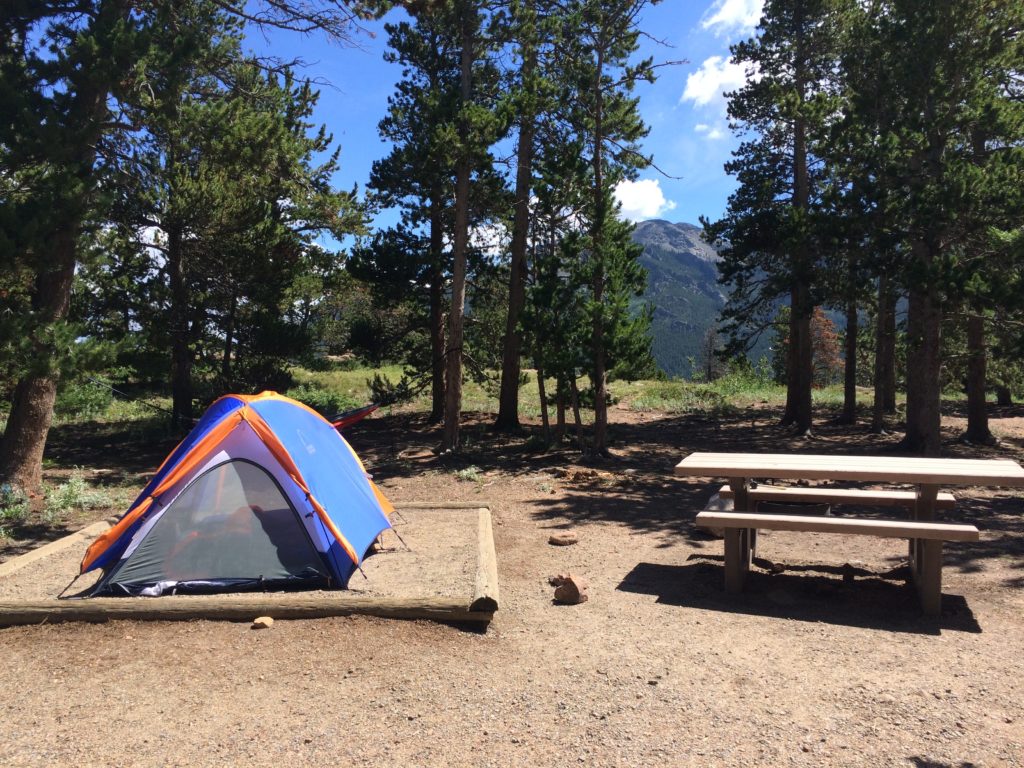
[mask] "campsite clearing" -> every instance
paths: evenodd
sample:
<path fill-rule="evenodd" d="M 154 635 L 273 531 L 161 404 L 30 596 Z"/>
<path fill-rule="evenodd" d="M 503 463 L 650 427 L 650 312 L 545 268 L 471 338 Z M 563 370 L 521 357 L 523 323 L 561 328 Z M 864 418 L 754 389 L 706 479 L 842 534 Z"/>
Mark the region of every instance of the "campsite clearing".
<path fill-rule="evenodd" d="M 502 605 L 485 634 L 436 623 L 361 617 L 284 621 L 258 633 L 241 623 L 204 621 L 48 625 L 0 629 L 0 685 L 5 690 L 0 761 L 5 765 L 220 765 L 243 762 L 256 766 L 349 762 L 362 765 L 728 765 L 823 766 L 1020 765 L 1024 747 L 1024 517 L 1018 492 L 975 488 L 958 502 L 957 520 L 978 525 L 983 540 L 948 545 L 942 616 L 922 619 L 901 565 L 907 553 L 903 541 L 806 534 L 766 533 L 786 572 L 756 566 L 743 596 L 722 593 L 721 543 L 694 529 L 693 518 L 717 485 L 678 480 L 671 473 L 682 452 L 715 450 L 882 453 L 894 439 L 820 422 L 814 442 L 783 437 L 773 426 L 778 412 L 754 409 L 713 420 L 613 410 L 618 461 L 594 466 L 577 463 L 572 452 L 534 453 L 524 438 L 495 437 L 482 419 L 469 426 L 470 455 L 449 462 L 429 455 L 438 433 L 416 418 L 373 418 L 349 437 L 387 495 L 396 501 L 492 501 Z M 947 444 L 950 455 L 1024 458 L 1024 411 L 991 422 L 1005 444 L 998 450 Z M 590 601 L 579 606 L 555 606 L 547 577 L 567 570 L 589 579 Z M 575 547 L 550 547 L 551 533 L 571 529 L 580 535 Z M 468 466 L 479 468 L 468 481 L 456 473 Z M 947 439 L 959 423 L 946 419 Z"/>

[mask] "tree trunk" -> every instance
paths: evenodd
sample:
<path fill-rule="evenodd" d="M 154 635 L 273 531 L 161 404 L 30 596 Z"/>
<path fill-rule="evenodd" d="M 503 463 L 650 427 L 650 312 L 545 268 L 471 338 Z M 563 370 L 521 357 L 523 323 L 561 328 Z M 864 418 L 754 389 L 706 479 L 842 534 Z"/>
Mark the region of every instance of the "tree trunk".
<path fill-rule="evenodd" d="M 559 383 L 556 390 L 556 417 L 555 440 L 560 443 L 564 438 L 566 431 L 566 395 L 564 386 Z"/>
<path fill-rule="evenodd" d="M 188 284 L 186 258 L 184 252 L 183 234 L 180 225 L 167 224 L 167 269 L 169 277 L 171 299 L 170 314 L 172 410 L 172 422 L 175 426 L 188 428 L 193 425 L 192 357 L 190 325 L 190 294 Z"/>
<path fill-rule="evenodd" d="M 796 419 L 794 425 L 794 434 L 805 436 L 811 436 L 812 423 L 813 354 L 811 332 L 810 328 L 813 309 L 809 307 L 799 318 L 799 342 L 797 356 L 797 381 L 798 389 L 796 401 L 797 406 Z M 809 301 L 807 287 L 802 287 L 799 292 L 802 300 Z"/>
<path fill-rule="evenodd" d="M 794 283 L 791 289 L 791 352 L 790 361 L 796 368 L 787 376 L 789 386 L 796 387 L 791 399 L 787 391 L 787 411 L 796 434 L 810 437 L 812 422 L 813 353 L 810 328 L 813 306 L 810 294 L 810 283 L 812 267 L 808 244 L 804 241 L 794 246 L 792 270 Z M 793 207 L 801 211 L 808 210 L 810 199 L 810 181 L 807 158 L 806 127 L 804 118 L 798 116 L 793 123 Z M 797 2 L 794 11 L 794 27 L 797 33 L 794 57 L 794 73 L 799 102 L 805 102 L 806 65 L 803 32 L 803 3 Z"/>
<path fill-rule="evenodd" d="M 794 308 L 797 302 L 796 289 L 791 287 L 790 294 L 790 312 L 788 320 L 788 332 L 786 354 L 786 401 L 783 415 L 780 421 L 780 426 L 787 427 L 795 424 L 798 407 L 797 402 L 797 393 L 799 388 L 797 372 L 798 366 L 798 342 L 799 328 L 796 321 Z"/>
<path fill-rule="evenodd" d="M 445 399 L 445 339 L 443 297 L 443 225 L 439 200 L 431 200 L 430 221 L 430 253 L 432 261 L 431 285 L 429 294 L 430 308 L 431 374 L 431 411 L 428 419 L 430 423 L 439 423 L 444 419 Z"/>
<path fill-rule="evenodd" d="M 857 343 L 858 317 L 856 301 L 851 299 L 848 303 L 846 313 L 846 326 L 844 376 L 844 404 L 840 422 L 846 424 L 852 424 L 856 422 Z"/>
<path fill-rule="evenodd" d="M 883 433 L 885 425 L 884 416 L 894 410 L 895 388 L 894 353 L 895 342 L 894 338 L 895 330 L 894 298 L 889 287 L 889 279 L 884 275 L 880 275 L 878 285 L 875 342 L 874 373 L 873 377 L 874 395 L 872 414 L 872 432 Z"/>
<path fill-rule="evenodd" d="M 18 380 L 12 399 L 11 409 L 0 450 L 0 478 L 25 491 L 36 491 L 42 482 L 42 458 L 52 418 L 58 383 L 58 375 L 53 364 L 59 353 L 47 340 L 48 334 L 39 332 L 33 345 L 34 361 L 30 361 L 30 370 Z M 32 299 L 32 304 L 41 331 L 65 319 L 69 306 L 76 260 L 74 228 L 66 227 L 56 232 L 53 240 L 51 269 L 40 271 L 36 277 Z"/>
<path fill-rule="evenodd" d="M 460 11 L 461 25 L 460 84 L 461 110 L 459 125 L 460 146 L 456 165 L 455 202 L 455 222 L 453 242 L 453 268 L 446 371 L 446 390 L 444 428 L 441 447 L 443 451 L 457 451 L 459 443 L 462 385 L 462 355 L 466 285 L 466 254 L 468 239 L 471 160 L 468 146 L 469 138 L 468 111 L 472 97 L 472 72 L 475 19 L 476 12 L 471 3 L 462 3 Z"/>
<path fill-rule="evenodd" d="M 233 342 L 237 308 L 238 295 L 236 291 L 232 290 L 228 312 L 226 320 L 224 346 L 223 350 L 221 375 L 225 387 L 231 389 Z"/>
<path fill-rule="evenodd" d="M 592 450 L 595 456 L 609 456 L 607 445 L 607 380 L 603 297 L 605 278 L 603 239 L 607 210 L 604 185 L 603 146 L 604 139 L 603 126 L 603 49 L 599 47 L 597 51 L 596 78 L 594 84 L 595 103 L 594 124 L 593 190 L 594 222 L 591 233 L 591 256 L 594 265 L 591 286 L 593 306 L 592 337 L 591 341 L 593 354 L 591 376 L 594 393 L 594 425 Z"/>
<path fill-rule="evenodd" d="M 574 376 L 569 379 L 571 402 L 573 412 L 577 443 L 582 451 L 584 441 L 583 432 L 583 428 L 580 409 L 580 401 L 578 387 Z"/>
<path fill-rule="evenodd" d="M 896 414 L 896 382 L 897 378 L 896 361 L 896 296 L 889 290 L 886 307 L 884 337 L 885 341 L 883 395 L 883 407 L 886 414 Z"/>
<path fill-rule="evenodd" d="M 791 290 L 791 301 L 789 331 L 789 347 L 787 351 L 787 394 L 786 409 L 780 425 L 790 426 L 795 434 L 806 436 L 811 435 L 812 417 L 813 355 L 810 325 L 813 312 L 806 286 L 798 285 Z"/>
<path fill-rule="evenodd" d="M 941 330 L 941 309 L 936 288 L 932 285 L 919 281 L 912 284 L 908 297 L 907 338 L 907 412 L 906 435 L 901 445 L 905 450 L 925 456 L 938 456 L 941 452 L 940 414 Z M 915 259 L 924 264 L 930 263 L 932 254 L 929 245 L 918 240 L 912 246 Z"/>
<path fill-rule="evenodd" d="M 551 434 L 550 423 L 548 413 L 548 402 L 544 378 L 544 371 L 543 364 L 538 361 L 536 365 L 538 389 L 543 429 L 544 440 L 546 445 L 551 445 Z"/>
<path fill-rule="evenodd" d="M 1009 388 L 1003 385 L 995 385 L 996 397 L 996 404 L 1001 407 L 1008 407 L 1013 405 L 1012 394 Z"/>
<path fill-rule="evenodd" d="M 103 74 L 116 79 L 116 71 L 98 75 L 86 67 L 72 77 L 70 96 L 73 100 L 67 118 L 76 146 L 67 152 L 67 165 L 61 167 L 75 177 L 75 196 L 61 200 L 61 210 L 54 212 L 55 227 L 42 253 L 34 255 L 36 272 L 31 300 L 35 323 L 33 357 L 15 389 L 0 451 L 0 478 L 27 491 L 35 491 L 41 485 L 43 453 L 52 419 L 58 381 L 55 363 L 62 354 L 50 339 L 49 328 L 67 318 L 77 257 L 76 246 L 81 225 L 91 202 L 97 146 L 107 114 L 107 88 L 103 87 Z M 123 3 L 111 2 L 103 5 L 94 24 L 116 24 L 124 12 Z"/>
<path fill-rule="evenodd" d="M 530 94 L 526 98 L 531 108 L 520 114 L 513 228 L 510 252 L 509 301 L 504 340 L 500 395 L 496 428 L 504 430 L 514 430 L 519 428 L 518 407 L 521 349 L 521 339 L 519 331 L 519 317 L 525 304 L 526 260 L 529 224 L 529 207 L 533 167 L 535 119 L 532 108 L 534 102 Z M 536 47 L 531 41 L 524 44 L 522 75 L 524 83 L 531 83 L 536 63 Z M 528 10 L 532 10 L 532 3 L 528 3 Z"/>
<path fill-rule="evenodd" d="M 967 427 L 964 438 L 972 443 L 990 444 L 994 442 L 994 438 L 990 431 L 989 426 L 986 400 L 987 358 L 984 319 L 980 314 L 971 313 L 967 321 L 967 341 L 968 359 L 966 387 L 967 391 Z"/>

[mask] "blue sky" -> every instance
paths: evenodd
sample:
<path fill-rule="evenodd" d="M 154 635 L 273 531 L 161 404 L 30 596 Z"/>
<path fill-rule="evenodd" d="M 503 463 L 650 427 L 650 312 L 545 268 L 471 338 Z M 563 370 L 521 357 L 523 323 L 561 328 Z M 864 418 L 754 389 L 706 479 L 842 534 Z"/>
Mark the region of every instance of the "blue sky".
<path fill-rule="evenodd" d="M 632 219 L 663 218 L 677 222 L 696 223 L 701 214 L 714 218 L 722 214 L 734 183 L 722 170 L 736 144 L 726 125 L 723 91 L 733 89 L 743 82 L 743 72 L 728 60 L 728 44 L 751 33 L 760 12 L 761 0 L 666 0 L 646 10 L 641 26 L 646 34 L 672 47 L 645 38 L 639 56 L 651 55 L 658 61 L 686 59 L 687 63 L 660 69 L 657 83 L 639 85 L 640 110 L 651 131 L 643 146 L 666 176 L 651 168 L 642 172 L 638 181 L 619 189 L 624 214 Z M 308 63 L 301 74 L 322 83 L 315 119 L 327 125 L 341 149 L 340 168 L 335 180 L 340 188 L 365 187 L 373 161 L 387 155 L 388 149 L 376 132 L 401 68 L 383 61 L 386 39 L 382 22 L 372 22 L 356 40 L 358 47 L 341 47 L 316 36 L 276 33 L 266 39 L 254 33 L 248 42 L 254 49 L 286 58 L 298 57 Z M 402 19 L 405 12 L 393 11 L 384 21 Z M 394 218 L 385 214 L 377 222 L 384 225 Z"/>

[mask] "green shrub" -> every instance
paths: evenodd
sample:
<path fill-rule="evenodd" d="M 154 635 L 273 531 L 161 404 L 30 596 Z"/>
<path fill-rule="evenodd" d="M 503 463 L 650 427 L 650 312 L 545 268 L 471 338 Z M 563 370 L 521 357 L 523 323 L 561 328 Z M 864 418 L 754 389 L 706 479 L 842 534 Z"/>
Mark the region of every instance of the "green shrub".
<path fill-rule="evenodd" d="M 75 471 L 65 483 L 47 490 L 44 511 L 44 519 L 51 524 L 58 522 L 71 512 L 112 507 L 113 501 L 109 494 L 102 490 L 89 487 L 81 475 Z"/>
<path fill-rule="evenodd" d="M 96 417 L 105 414 L 114 399 L 110 388 L 90 381 L 68 381 L 58 393 L 55 404 L 55 415 L 61 418 L 79 419 Z"/>
<path fill-rule="evenodd" d="M 0 523 L 17 524 L 23 523 L 29 513 L 29 504 L 27 496 L 17 488 L 5 482 L 0 487 Z"/>
<path fill-rule="evenodd" d="M 307 405 L 327 417 L 332 417 L 344 411 L 364 405 L 349 395 L 335 391 L 325 389 L 309 383 L 304 383 L 287 390 L 286 395 Z"/>
<path fill-rule="evenodd" d="M 457 470 L 454 475 L 461 481 L 470 482 L 481 482 L 482 478 L 480 469 L 475 466 L 470 466 L 463 469 Z"/>

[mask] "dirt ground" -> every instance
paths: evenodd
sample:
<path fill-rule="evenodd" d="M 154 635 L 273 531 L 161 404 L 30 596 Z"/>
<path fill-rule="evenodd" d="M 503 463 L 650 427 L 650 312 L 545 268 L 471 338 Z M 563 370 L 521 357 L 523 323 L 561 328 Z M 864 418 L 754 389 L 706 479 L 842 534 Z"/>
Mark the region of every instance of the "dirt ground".
<path fill-rule="evenodd" d="M 760 537 L 759 555 L 786 568 L 780 575 L 758 567 L 743 596 L 722 592 L 721 543 L 693 528 L 693 517 L 713 491 L 713 482 L 685 482 L 671 477 L 672 465 L 694 449 L 871 454 L 891 451 L 897 438 L 821 422 L 813 440 L 790 439 L 773 427 L 777 414 L 755 408 L 719 421 L 614 410 L 617 460 L 587 466 L 571 451 L 542 454 L 525 437 L 495 438 L 482 420 L 467 427 L 467 455 L 445 461 L 430 454 L 439 433 L 415 418 L 374 418 L 348 435 L 387 494 L 396 501 L 491 501 L 502 603 L 488 631 L 364 617 L 280 622 L 256 632 L 246 624 L 207 622 L 43 625 L 0 630 L 0 765 L 151 765 L 548 765 L 1024 766 L 1024 503 L 1019 489 L 963 489 L 948 519 L 975 523 L 983 532 L 981 542 L 946 545 L 942 617 L 922 619 L 902 565 L 905 543 L 862 537 L 777 533 Z M 952 439 L 963 423 L 955 413 L 946 419 L 949 455 L 1024 458 L 1024 410 L 997 412 L 991 426 L 1003 443 L 994 448 L 961 445 Z M 547 578 L 567 570 L 590 581 L 590 601 L 578 606 L 555 606 Z M 73 433 L 55 440 L 56 461 L 83 449 Z M 579 534 L 576 546 L 550 547 L 549 533 L 568 528 Z"/>

